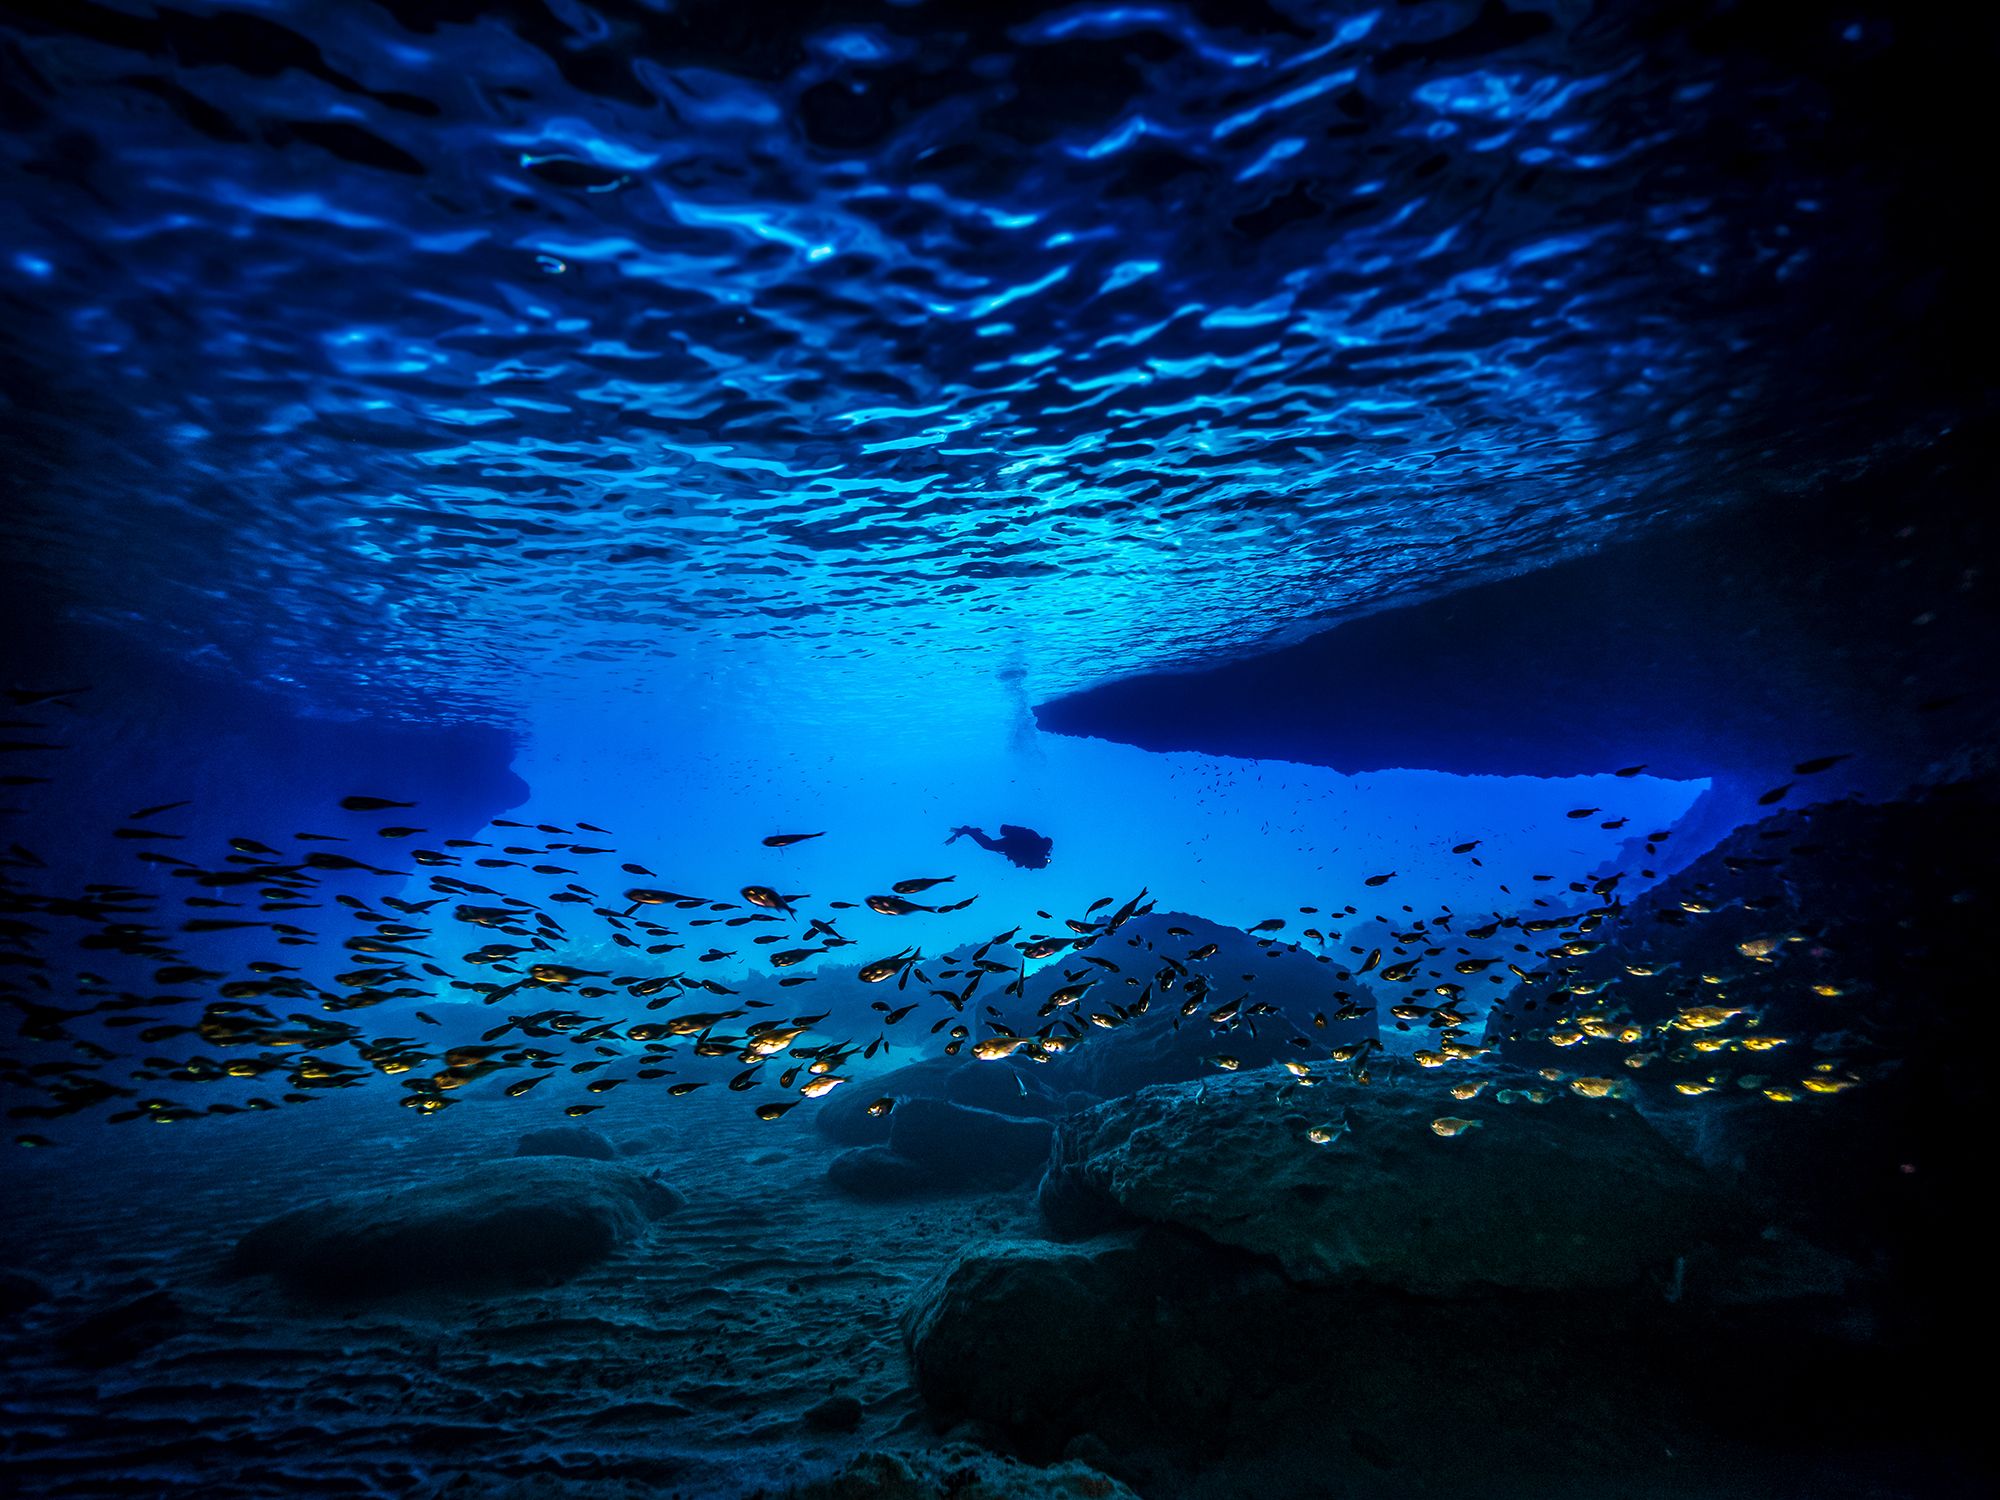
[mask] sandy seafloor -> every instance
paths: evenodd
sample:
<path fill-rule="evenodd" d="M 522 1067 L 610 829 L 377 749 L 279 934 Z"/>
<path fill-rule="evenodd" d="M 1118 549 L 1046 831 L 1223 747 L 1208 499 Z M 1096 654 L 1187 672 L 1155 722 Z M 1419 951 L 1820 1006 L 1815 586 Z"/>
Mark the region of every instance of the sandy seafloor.
<path fill-rule="evenodd" d="M 56 1293 L 0 1332 L 0 1415 L 10 1487 L 20 1494 L 401 1494 L 542 1492 L 735 1495 L 824 1473 L 858 1450 L 925 1428 L 905 1367 L 896 1316 L 909 1293 L 968 1238 L 1033 1232 L 1032 1200 L 1026 1191 L 881 1205 L 843 1199 L 823 1182 L 824 1159 L 838 1150 L 802 1119 L 763 1124 L 741 1095 L 695 1096 L 598 1115 L 633 1165 L 661 1171 L 690 1201 L 639 1244 L 564 1283 L 529 1290 L 428 1294 L 335 1305 L 298 1300 L 267 1279 L 232 1277 L 223 1262 L 239 1233 L 273 1214 L 347 1187 L 412 1183 L 512 1151 L 522 1128 L 563 1122 L 560 1112 L 475 1100 L 436 1120 L 416 1119 L 379 1091 L 297 1108 L 269 1118 L 157 1127 L 141 1122 L 106 1134 L 129 1151 L 110 1163 L 71 1148 L 22 1153 L 9 1167 L 9 1264 L 39 1277 Z M 57 1352 L 55 1331 L 158 1283 L 186 1301 L 187 1331 L 106 1370 L 83 1369 Z M 806 1430 L 799 1414 L 834 1393 L 858 1397 L 866 1412 L 857 1432 L 829 1437 Z"/>
<path fill-rule="evenodd" d="M 908 1299 L 964 1243 L 1043 1234 L 1031 1187 L 883 1204 L 854 1201 L 826 1185 L 824 1162 L 840 1149 L 800 1116 L 764 1124 L 745 1097 L 716 1088 L 681 1100 L 622 1100 L 588 1122 L 690 1200 L 622 1253 L 566 1281 L 520 1291 L 482 1288 L 336 1303 L 307 1300 L 225 1265 L 237 1237 L 274 1214 L 351 1187 L 419 1182 L 513 1151 L 522 1130 L 564 1123 L 559 1110 L 472 1097 L 440 1119 L 416 1119 L 380 1087 L 263 1117 L 107 1130 L 90 1153 L 75 1145 L 13 1155 L 6 1170 L 6 1264 L 46 1284 L 49 1298 L 0 1322 L 0 1489 L 18 1496 L 342 1495 L 735 1497 L 775 1493 L 830 1474 L 867 1449 L 933 1454 L 966 1434 L 939 1434 L 912 1387 L 897 1319 Z M 1789 1451 L 1780 1433 L 1770 1453 L 1724 1453 L 1694 1442 L 1678 1453 L 1649 1454 L 1636 1422 L 1630 1470 L 1617 1476 L 1568 1474 L 1559 1437 L 1545 1474 L 1494 1473 L 1474 1490 L 1440 1487 L 1420 1453 L 1398 1472 L 1368 1472 L 1340 1442 L 1322 1453 L 1310 1433 L 1294 1433 L 1146 1492 L 1191 1496 L 1591 1495 L 1682 1500 L 1832 1494 L 1892 1500 L 1966 1492 L 1957 1476 L 1913 1473 L 1909 1453 L 1873 1453 L 1866 1433 L 1842 1456 Z M 64 1348 L 64 1329 L 160 1288 L 185 1311 L 164 1340 L 98 1368 Z M 864 1414 L 853 1432 L 814 1431 L 802 1414 L 833 1394 L 858 1398 Z M 1447 1454 L 1456 1392 L 1440 1372 L 1436 1440 Z M 1330 1350 L 1327 1401 L 1337 1408 L 1342 1377 Z M 1021 1337 L 1036 1337 L 1036 1309 L 1021 1308 Z"/>

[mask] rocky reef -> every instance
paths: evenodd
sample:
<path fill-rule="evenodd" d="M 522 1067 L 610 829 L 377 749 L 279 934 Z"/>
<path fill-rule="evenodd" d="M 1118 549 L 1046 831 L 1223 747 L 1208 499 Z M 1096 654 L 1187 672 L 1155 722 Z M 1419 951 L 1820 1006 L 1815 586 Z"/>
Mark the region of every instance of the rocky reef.
<path fill-rule="evenodd" d="M 1771 815 L 1739 829 L 1709 853 L 1620 909 L 1601 949 L 1571 960 L 1548 981 L 1514 990 L 1490 1023 L 1488 1037 L 1512 1065 L 1614 1075 L 1620 1091 L 1671 1140 L 1794 1230 L 1862 1257 L 1882 1257 L 1907 1288 L 1953 1287 L 1975 1273 L 1964 1210 L 1988 1181 L 1990 1089 L 1980 1041 L 1983 1002 L 1971 978 L 1989 969 L 1992 934 L 2000 929 L 2000 782 L 1987 775 L 1884 804 L 1844 800 Z M 1932 1310 L 1940 1325 L 1964 1325 L 1963 1312 L 1941 1304 Z"/>
<path fill-rule="evenodd" d="M 1887 803 L 1834 802 L 1765 818 L 1611 915 L 1504 997 L 1481 1055 L 1365 1085 L 1262 1067 L 1152 1084 L 1063 1113 L 1037 1193 L 1044 1234 L 967 1244 L 908 1301 L 901 1320 L 914 1381 L 938 1425 L 964 1424 L 1005 1453 L 1092 1462 L 1144 1494 L 1519 1494 L 1599 1480 L 1642 1494 L 1815 1495 L 1886 1465 L 1883 1494 L 1974 1494 L 1980 1483 L 1957 1435 L 1974 1412 L 1936 1373 L 1977 1356 L 1993 1320 L 1968 1297 L 1984 1242 L 1971 1223 L 1985 1156 L 1975 997 L 1964 988 L 1994 928 L 1993 842 L 2000 810 L 1990 782 L 1970 782 Z"/>

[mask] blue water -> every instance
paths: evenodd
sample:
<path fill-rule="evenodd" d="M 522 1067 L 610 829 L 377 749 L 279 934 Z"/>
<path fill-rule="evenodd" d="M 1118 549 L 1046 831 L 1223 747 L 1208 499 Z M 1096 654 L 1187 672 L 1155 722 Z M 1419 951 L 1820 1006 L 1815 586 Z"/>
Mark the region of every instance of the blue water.
<path fill-rule="evenodd" d="M 14 0 L 0 11 L 0 680 L 18 691 L 7 734 L 63 747 L 7 751 L 0 871 L 9 890 L 10 1009 L 103 994 L 164 959 L 92 904 L 130 880 L 181 919 L 165 849 L 221 869 L 232 837 L 360 854 L 387 873 L 303 877 L 330 905 L 286 959 L 324 990 L 394 900 L 430 899 L 439 870 L 543 907 L 563 880 L 589 881 L 554 956 L 626 972 L 625 886 L 700 893 L 719 913 L 767 885 L 851 941 L 774 976 L 750 933 L 709 926 L 664 965 L 810 1009 L 858 963 L 919 945 L 932 966 L 1126 902 L 1297 943 L 1337 968 L 1411 922 L 1551 918 L 1635 900 L 1751 820 L 1990 767 L 1981 719 L 1928 701 L 1994 700 L 1981 668 L 1987 562 L 1962 544 L 1989 425 L 1993 302 L 1964 151 L 1989 134 L 1990 30 L 1896 7 L 1263 0 L 1114 4 L 707 0 Z M 1634 661 L 1722 654 L 1727 692 L 1770 712 L 1703 715 L 1715 678 L 1660 671 L 1595 722 L 1569 684 L 1620 697 L 1595 621 L 1570 622 L 1477 687 L 1539 705 L 1489 726 L 1510 767 L 1652 732 L 1671 773 L 1622 754 L 1586 774 L 1480 775 L 1481 710 L 1462 754 L 1436 754 L 1459 683 L 1318 653 L 1309 672 L 1228 697 L 1253 745 L 1261 690 L 1397 722 L 1365 769 L 1146 749 L 1217 712 L 1193 677 L 1372 615 L 1419 660 L 1464 621 L 1418 608 L 1625 548 L 1602 605 Z M 392 1105 L 421 1080 L 385 1075 L 323 1111 L 406 1176 L 586 1100 L 581 1074 L 515 1107 L 471 1086 L 433 1128 Z M 445 923 L 435 911 L 426 979 L 355 1022 L 371 1036 L 421 1036 L 426 1005 L 460 1044 L 493 1018 L 470 986 L 519 974 L 471 951 L 491 934 Z M 1038 705 L 1148 675 L 1184 696 L 1140 725 L 1103 739 L 1050 733 Z M 1741 609 L 1689 604 L 1690 542 L 1653 598 L 1634 598 L 1632 552 L 1715 525 L 1749 543 L 1701 575 Z M 262 1205 L 313 1152 L 290 1110 L 190 1127 L 252 1141 Z M 274 953 L 263 928 L 162 938 L 212 978 Z M 93 1164 L 154 1161 L 101 1127 L 94 1105 L 32 1125 Z M 948 832 L 1015 823 L 1053 840 L 1047 868 L 1021 869 Z M 731 1172 L 757 1088 L 688 1111 Z M 897 916 L 844 906 L 913 879 L 959 909 Z M 856 1073 L 939 1051 L 929 1006 Z M 55 951 L 41 920 L 109 922 L 117 940 Z M 591 1117 L 613 1134 L 645 1117 L 633 1087 Z M 868 1041 L 868 994 L 841 992 L 835 1024 Z M 415 801 L 409 812 L 341 812 L 349 793 Z M 10 1090 L 48 1035 L 0 1055 Z M 470 862 L 517 839 L 534 854 L 487 870 Z M 1757 795 L 1817 755 L 1841 768 Z M 1842 619 L 1857 576 L 1890 580 Z M 1529 954 L 1508 928 L 1483 959 Z"/>

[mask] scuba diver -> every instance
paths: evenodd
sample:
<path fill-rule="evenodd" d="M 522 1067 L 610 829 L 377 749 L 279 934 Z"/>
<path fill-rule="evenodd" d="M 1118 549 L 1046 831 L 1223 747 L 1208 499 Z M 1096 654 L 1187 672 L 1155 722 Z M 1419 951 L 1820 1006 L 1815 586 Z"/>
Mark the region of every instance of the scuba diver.
<path fill-rule="evenodd" d="M 969 837 L 983 849 L 1002 854 L 1012 863 L 1024 869 L 1043 869 L 1049 864 L 1052 840 L 1025 827 L 1002 824 L 999 839 L 991 838 L 978 828 L 967 826 L 955 828 L 945 841 L 948 845 L 961 837 Z"/>

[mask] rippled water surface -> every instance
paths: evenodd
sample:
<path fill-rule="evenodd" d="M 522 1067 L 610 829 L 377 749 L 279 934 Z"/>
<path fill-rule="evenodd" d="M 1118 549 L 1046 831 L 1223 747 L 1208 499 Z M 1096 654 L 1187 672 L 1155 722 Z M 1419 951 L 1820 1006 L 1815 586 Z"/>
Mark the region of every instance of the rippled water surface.
<path fill-rule="evenodd" d="M 1345 613 L 1527 565 L 1769 486 L 1798 486 L 1938 420 L 1910 378 L 1949 287 L 1891 276 L 1921 182 L 1856 136 L 1928 126 L 1870 113 L 1917 65 L 1889 21 L 1653 6 L 977 5 L 202 3 L 47 2 L 11 7 L 1 54 L 8 419 L 16 456 L 6 533 L 27 582 L 336 709 L 513 719 L 526 698 L 699 678 L 707 703 L 869 714 L 934 682 L 972 678 L 1034 700 L 1123 673 L 1233 654 Z"/>

